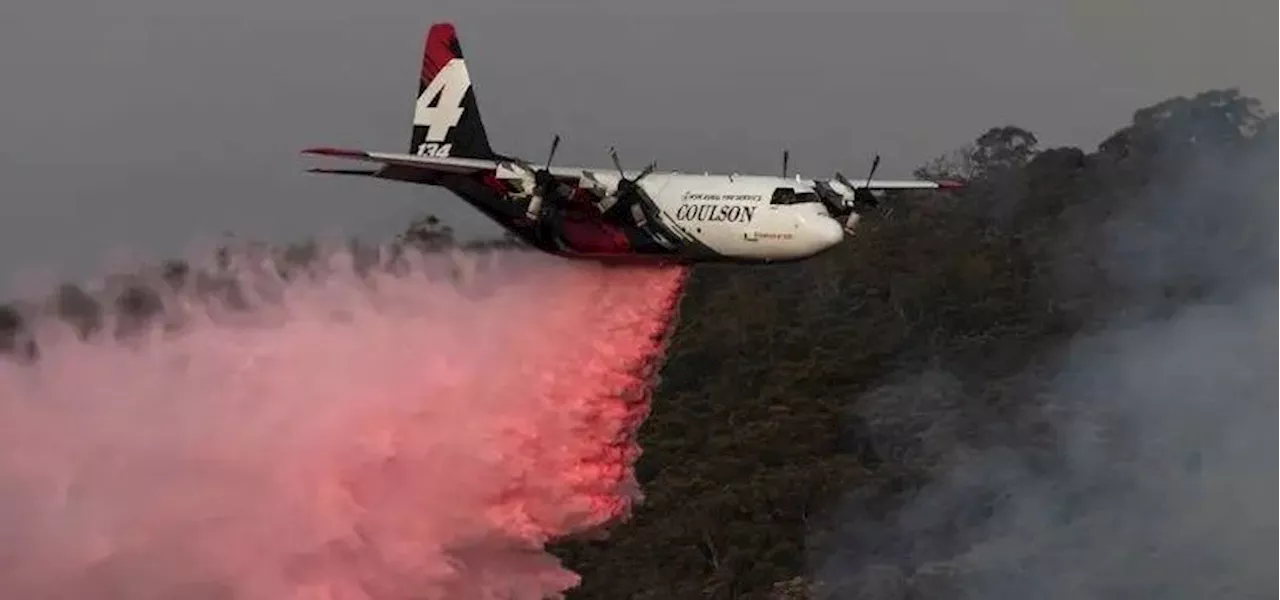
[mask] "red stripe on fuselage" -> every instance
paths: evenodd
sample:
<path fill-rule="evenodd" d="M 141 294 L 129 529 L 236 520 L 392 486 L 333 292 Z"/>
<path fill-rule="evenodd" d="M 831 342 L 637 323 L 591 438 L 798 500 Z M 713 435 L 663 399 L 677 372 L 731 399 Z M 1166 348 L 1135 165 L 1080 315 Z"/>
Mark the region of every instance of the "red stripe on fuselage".
<path fill-rule="evenodd" d="M 563 233 L 566 242 L 578 252 L 612 254 L 632 252 L 632 246 L 624 230 L 620 227 L 604 222 L 601 213 L 595 204 L 596 198 L 585 189 L 578 187 L 569 195 L 563 225 Z"/>

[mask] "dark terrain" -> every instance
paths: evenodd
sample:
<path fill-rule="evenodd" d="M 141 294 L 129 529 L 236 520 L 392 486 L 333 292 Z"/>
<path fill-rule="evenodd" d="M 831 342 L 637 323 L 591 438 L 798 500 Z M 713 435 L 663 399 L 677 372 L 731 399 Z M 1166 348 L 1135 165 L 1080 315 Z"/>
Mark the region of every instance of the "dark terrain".
<path fill-rule="evenodd" d="M 1040 147 L 1034 133 L 1012 126 L 992 127 L 969 146 L 920 168 L 916 175 L 961 178 L 970 184 L 959 194 L 922 193 L 885 202 L 847 243 L 807 263 L 765 267 L 695 267 L 653 410 L 643 429 L 638 473 L 648 499 L 635 516 L 603 541 L 565 541 L 555 551 L 585 579 L 572 598 L 840 598 L 1275 597 L 1275 553 L 1270 522 L 1249 523 L 1252 490 L 1274 520 L 1275 325 L 1277 188 L 1276 117 L 1233 90 L 1215 90 L 1146 107 L 1094 150 Z M 1209 495 L 1244 494 L 1212 527 L 1186 525 L 1213 508 L 1203 504 L 1152 505 L 1211 485 Z M 69 285 L 54 299 L 59 311 L 88 330 L 99 326 L 94 299 Z M 1238 474 L 1223 475 L 1219 439 L 1267 447 Z M 159 306 L 147 292 L 121 285 L 115 302 L 143 319 Z M 449 230 L 430 218 L 414 225 L 404 238 L 426 245 L 448 244 Z M 8 349 L 29 356 L 39 351 L 22 342 L 20 310 L 0 313 Z M 1172 465 L 1178 473 L 1156 481 L 1144 476 Z M 1209 422 L 1234 430 L 1186 429 Z M 1236 476 L 1258 484 L 1229 486 Z M 1099 426 L 1082 438 L 1081 423 Z"/>

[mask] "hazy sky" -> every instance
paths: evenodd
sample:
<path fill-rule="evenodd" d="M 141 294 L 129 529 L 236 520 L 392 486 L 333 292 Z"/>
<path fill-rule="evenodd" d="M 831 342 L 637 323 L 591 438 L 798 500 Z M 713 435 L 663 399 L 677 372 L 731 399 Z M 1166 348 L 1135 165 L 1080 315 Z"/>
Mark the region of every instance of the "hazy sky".
<path fill-rule="evenodd" d="M 436 20 L 457 22 L 490 137 L 496 148 L 540 160 L 554 131 L 565 135 L 559 161 L 605 165 L 607 146 L 617 144 L 624 163 L 691 170 L 775 172 L 783 145 L 791 148 L 794 167 L 808 175 L 863 171 L 876 151 L 884 155 L 883 176 L 904 176 L 927 158 L 960 146 L 994 124 L 1014 123 L 1035 131 L 1045 144 L 1094 145 L 1141 107 L 1174 95 L 1233 85 L 1276 106 L 1276 5 L 1266 0 L 812 0 L 651 0 L 626 2 L 439 1 L 119 0 L 108 3 L 56 0 L 7 0 L 0 9 L 0 284 L 40 268 L 76 277 L 93 271 L 121 252 L 144 257 L 171 256 L 223 232 L 282 241 L 331 232 L 387 237 L 421 211 L 431 209 L 465 232 L 487 228 L 484 218 L 445 192 L 403 184 L 304 174 L 311 163 L 296 151 L 310 145 L 342 145 L 398 151 L 406 149 L 423 31 Z"/>

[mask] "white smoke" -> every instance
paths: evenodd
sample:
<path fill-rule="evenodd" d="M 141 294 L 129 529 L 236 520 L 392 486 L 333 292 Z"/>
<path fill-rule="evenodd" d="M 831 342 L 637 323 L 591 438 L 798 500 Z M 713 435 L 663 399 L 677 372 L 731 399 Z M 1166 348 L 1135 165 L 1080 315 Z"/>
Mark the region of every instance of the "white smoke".
<path fill-rule="evenodd" d="M 934 372 L 904 378 L 857 400 L 876 450 L 897 460 L 937 466 L 931 479 L 888 524 L 865 515 L 854 491 L 843 538 L 818 566 L 817 580 L 844 583 L 843 592 L 866 598 L 1187 598 L 1261 598 L 1277 596 L 1277 549 L 1270 532 L 1277 526 L 1277 398 L 1276 155 L 1274 137 L 1242 160 L 1206 156 L 1162 173 L 1143 196 L 1110 217 L 1101 233 L 1089 233 L 1100 268 L 1124 293 L 1109 317 L 1065 345 L 1051 366 L 1021 379 L 1037 402 L 1023 412 L 995 414 L 968 388 L 962 374 Z M 1045 425 L 1037 444 L 986 446 L 965 428 L 982 427 L 1027 433 Z"/>

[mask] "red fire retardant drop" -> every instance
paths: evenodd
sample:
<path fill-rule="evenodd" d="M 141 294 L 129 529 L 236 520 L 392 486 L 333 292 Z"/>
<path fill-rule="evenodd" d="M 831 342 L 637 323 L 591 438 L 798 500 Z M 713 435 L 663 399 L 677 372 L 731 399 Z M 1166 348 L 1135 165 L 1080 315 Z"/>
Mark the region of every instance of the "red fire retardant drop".
<path fill-rule="evenodd" d="M 458 258 L 421 258 L 411 272 L 360 279 L 349 266 L 331 265 L 323 275 L 286 283 L 257 274 L 249 288 L 268 300 L 247 314 L 219 310 L 185 295 L 166 298 L 167 313 L 185 321 L 180 334 L 157 332 L 139 339 L 81 341 L 49 324 L 41 328 L 41 360 L 29 365 L 0 361 L 0 598 L 254 599 L 542 598 L 574 587 L 580 580 L 543 549 L 548 540 L 597 530 L 627 516 L 640 495 L 633 476 L 637 428 L 647 414 L 648 392 L 686 275 L 679 267 L 607 267 L 510 252 L 455 285 L 448 276 Z"/>

